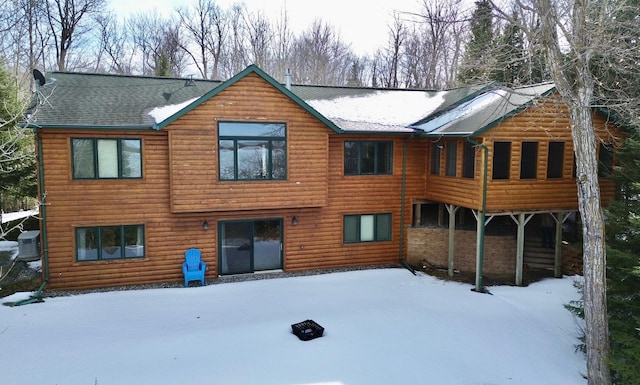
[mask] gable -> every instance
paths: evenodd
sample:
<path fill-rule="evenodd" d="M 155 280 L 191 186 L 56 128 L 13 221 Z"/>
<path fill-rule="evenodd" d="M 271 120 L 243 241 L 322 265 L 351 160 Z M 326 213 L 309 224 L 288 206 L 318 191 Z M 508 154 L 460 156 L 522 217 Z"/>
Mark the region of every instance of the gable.
<path fill-rule="evenodd" d="M 306 109 L 257 73 L 249 73 L 201 101 L 197 106 L 184 111 L 162 130 L 168 132 L 170 153 L 171 197 L 172 212 L 186 212 L 275 209 L 305 207 L 321 207 L 327 205 L 328 177 L 328 136 L 333 131 Z M 220 145 L 218 135 L 219 122 L 274 123 L 284 124 L 286 133 L 286 180 L 224 180 L 220 176 Z"/>

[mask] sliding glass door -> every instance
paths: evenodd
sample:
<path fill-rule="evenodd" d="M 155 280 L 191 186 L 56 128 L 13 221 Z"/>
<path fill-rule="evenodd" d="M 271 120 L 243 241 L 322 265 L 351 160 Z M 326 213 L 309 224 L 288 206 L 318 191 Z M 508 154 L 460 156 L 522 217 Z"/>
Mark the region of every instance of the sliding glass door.
<path fill-rule="evenodd" d="M 282 219 L 267 219 L 264 220 L 221 222 L 219 227 L 220 235 L 220 275 L 251 273 L 259 271 L 282 269 Z"/>

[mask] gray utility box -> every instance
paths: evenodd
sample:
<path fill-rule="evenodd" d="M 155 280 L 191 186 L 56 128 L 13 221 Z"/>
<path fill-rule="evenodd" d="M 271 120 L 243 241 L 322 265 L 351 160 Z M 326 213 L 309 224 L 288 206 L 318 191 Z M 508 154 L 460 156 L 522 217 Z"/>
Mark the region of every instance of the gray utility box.
<path fill-rule="evenodd" d="M 40 259 L 40 231 L 35 230 L 33 231 L 28 231 L 21 233 L 18 237 L 18 243 L 19 251 L 17 259 L 25 261 L 34 261 Z"/>

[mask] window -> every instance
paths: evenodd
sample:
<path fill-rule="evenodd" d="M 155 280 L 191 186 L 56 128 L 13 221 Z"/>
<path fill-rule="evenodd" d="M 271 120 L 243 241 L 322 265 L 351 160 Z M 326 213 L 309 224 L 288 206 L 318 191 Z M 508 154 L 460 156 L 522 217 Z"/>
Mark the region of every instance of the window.
<path fill-rule="evenodd" d="M 76 257 L 77 261 L 87 261 L 106 260 L 123 259 L 144 257 L 144 251 L 145 247 L 144 238 L 144 225 L 117 225 L 115 226 L 85 227 L 76 228 L 75 234 L 76 246 Z"/>
<path fill-rule="evenodd" d="M 449 141 L 451 142 L 447 142 L 446 151 L 446 176 L 456 176 L 457 166 L 457 142 L 453 142 Z"/>
<path fill-rule="evenodd" d="M 72 153 L 73 179 L 109 179 L 142 178 L 141 139 L 105 139 L 83 138 L 74 138 L 72 141 Z"/>
<path fill-rule="evenodd" d="M 537 176 L 537 168 L 538 146 L 538 142 L 521 142 L 521 154 L 520 175 L 520 179 L 535 179 Z"/>
<path fill-rule="evenodd" d="M 547 161 L 547 179 L 558 178 L 562 178 L 563 174 L 564 143 L 565 142 L 550 142 L 549 147 Z"/>
<path fill-rule="evenodd" d="M 613 154 L 612 145 L 609 143 L 600 143 L 599 148 L 598 176 L 605 177 L 610 176 L 613 170 Z"/>
<path fill-rule="evenodd" d="M 286 129 L 284 123 L 256 123 L 234 122 L 220 122 L 218 126 L 219 134 L 219 180 L 286 180 Z"/>
<path fill-rule="evenodd" d="M 348 215 L 344 216 L 344 243 L 374 242 L 381 241 L 387 241 L 391 240 L 391 214 L 366 214 L 364 215 Z"/>
<path fill-rule="evenodd" d="M 393 146 L 392 142 L 384 141 L 349 141 L 344 143 L 344 175 L 388 175 L 392 174 L 392 150 Z"/>
<path fill-rule="evenodd" d="M 493 151 L 493 168 L 492 177 L 494 180 L 509 179 L 510 175 L 509 169 L 510 165 L 511 153 L 511 142 L 494 142 Z"/>
<path fill-rule="evenodd" d="M 437 142 L 431 144 L 431 174 L 436 175 L 440 175 L 441 152 L 442 148 L 443 148 L 441 143 Z"/>
<path fill-rule="evenodd" d="M 463 150 L 463 178 L 474 178 L 475 174 L 475 149 L 472 143 L 465 140 Z"/>

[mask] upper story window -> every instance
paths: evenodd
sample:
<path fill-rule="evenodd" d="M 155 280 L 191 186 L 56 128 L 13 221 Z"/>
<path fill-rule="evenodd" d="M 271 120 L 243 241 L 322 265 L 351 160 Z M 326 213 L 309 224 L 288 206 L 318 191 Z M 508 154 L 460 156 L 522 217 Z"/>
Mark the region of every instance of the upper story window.
<path fill-rule="evenodd" d="M 469 141 L 465 141 L 463 148 L 463 178 L 474 178 L 475 174 L 475 148 L 473 144 Z"/>
<path fill-rule="evenodd" d="M 446 148 L 446 176 L 456 176 L 457 170 L 457 142 L 453 141 L 448 141 Z"/>
<path fill-rule="evenodd" d="M 520 175 L 520 179 L 535 179 L 537 176 L 537 169 L 538 147 L 538 142 L 521 142 L 521 156 Z"/>
<path fill-rule="evenodd" d="M 549 142 L 548 154 L 547 161 L 547 179 L 562 178 L 563 174 L 564 145 L 564 142 Z"/>
<path fill-rule="evenodd" d="M 511 145 L 511 142 L 494 142 L 493 149 L 493 164 L 492 179 L 497 180 L 502 180 L 511 178 L 510 177 Z"/>
<path fill-rule="evenodd" d="M 602 141 L 599 145 L 598 158 L 598 176 L 604 177 L 610 176 L 613 170 L 614 160 L 613 151 L 613 147 L 611 143 L 602 143 Z"/>
<path fill-rule="evenodd" d="M 344 175 L 388 175 L 392 174 L 393 143 L 389 141 L 347 141 L 344 145 Z"/>
<path fill-rule="evenodd" d="M 75 229 L 76 257 L 77 261 L 86 261 L 107 260 L 137 258 L 144 257 L 145 253 L 144 225 L 116 225 L 114 226 L 80 227 Z"/>
<path fill-rule="evenodd" d="M 79 138 L 73 138 L 71 144 L 73 175 L 73 179 L 111 179 L 142 178 L 142 162 L 141 139 Z"/>
<path fill-rule="evenodd" d="M 431 175 L 440 175 L 441 158 L 441 154 L 443 146 L 441 142 L 436 142 L 431 144 Z"/>
<path fill-rule="evenodd" d="M 286 160 L 286 125 L 281 123 L 234 122 L 220 122 L 218 126 L 219 162 L 219 180 L 285 180 L 287 175 Z"/>

